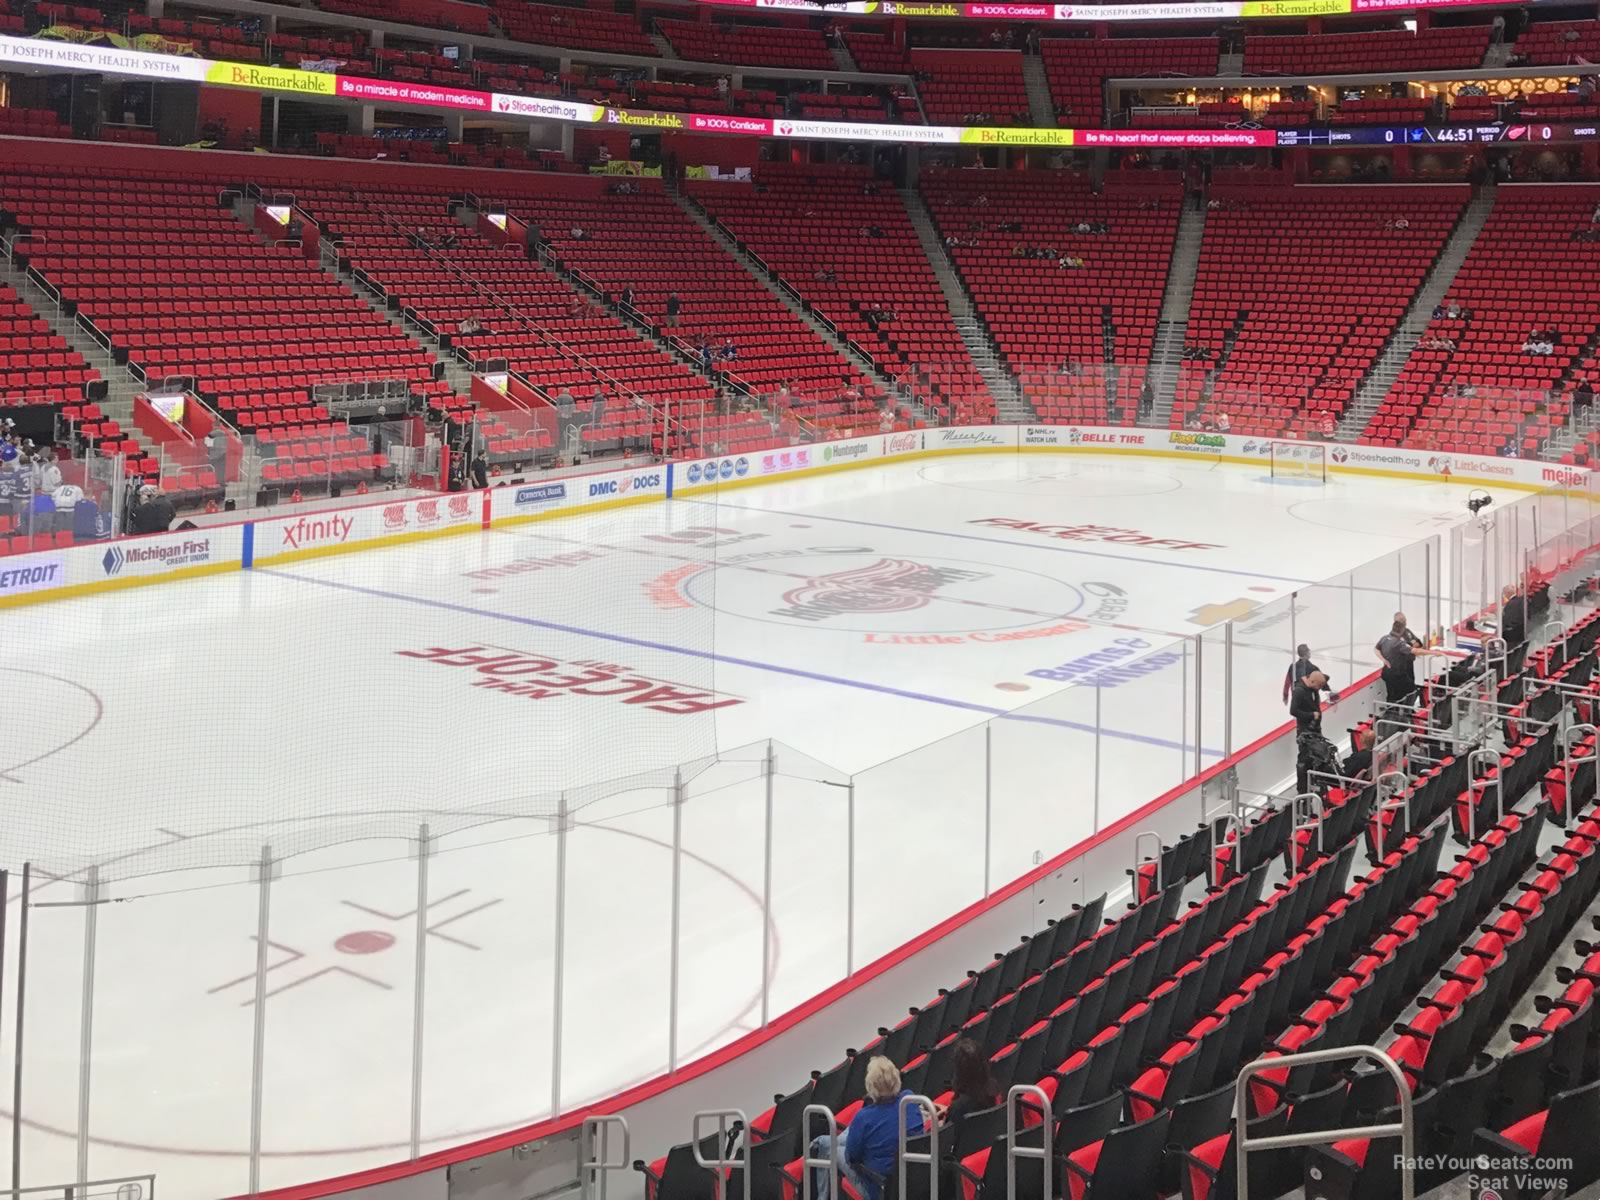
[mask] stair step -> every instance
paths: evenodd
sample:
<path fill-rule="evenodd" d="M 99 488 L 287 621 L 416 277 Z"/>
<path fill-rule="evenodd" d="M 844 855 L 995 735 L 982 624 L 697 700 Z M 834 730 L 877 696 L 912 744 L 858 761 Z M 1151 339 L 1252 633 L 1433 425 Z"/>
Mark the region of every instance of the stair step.
<path fill-rule="evenodd" d="M 1337 441 L 1353 442 L 1359 438 L 1374 415 L 1381 407 L 1431 320 L 1432 311 L 1448 294 L 1460 269 L 1493 209 L 1496 193 L 1492 186 L 1484 186 L 1469 203 L 1394 332 L 1359 385 L 1355 396 L 1340 418 L 1334 435 Z"/>

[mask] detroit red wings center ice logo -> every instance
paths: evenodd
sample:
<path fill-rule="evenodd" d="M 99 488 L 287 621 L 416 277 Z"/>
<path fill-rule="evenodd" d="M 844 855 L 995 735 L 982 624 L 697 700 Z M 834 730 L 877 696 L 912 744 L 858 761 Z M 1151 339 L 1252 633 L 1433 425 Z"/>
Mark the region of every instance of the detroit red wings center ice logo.
<path fill-rule="evenodd" d="M 926 607 L 943 585 L 987 578 L 986 573 L 933 566 L 909 560 L 882 558 L 866 566 L 809 578 L 802 585 L 783 592 L 784 607 L 773 610 L 774 615 L 787 616 L 809 621 L 822 621 L 832 616 L 844 614 L 905 612 Z"/>

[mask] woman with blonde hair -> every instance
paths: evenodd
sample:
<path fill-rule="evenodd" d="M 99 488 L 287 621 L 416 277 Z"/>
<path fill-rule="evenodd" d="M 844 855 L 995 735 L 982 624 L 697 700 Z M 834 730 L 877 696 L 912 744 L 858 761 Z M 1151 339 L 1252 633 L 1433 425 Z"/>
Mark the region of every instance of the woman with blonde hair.
<path fill-rule="evenodd" d="M 883 1182 L 895 1168 L 898 1137 L 898 1114 L 900 1098 L 911 1093 L 902 1090 L 899 1071 L 887 1057 L 877 1056 L 869 1061 L 864 1082 L 865 1100 L 846 1130 L 842 1151 L 828 1135 L 818 1136 L 811 1145 L 811 1156 L 817 1158 L 835 1157 L 841 1174 L 864 1200 L 881 1200 Z M 919 1136 L 925 1131 L 921 1107 L 910 1107 L 906 1115 L 907 1137 Z M 828 1172 L 818 1170 L 816 1200 L 830 1200 Z"/>

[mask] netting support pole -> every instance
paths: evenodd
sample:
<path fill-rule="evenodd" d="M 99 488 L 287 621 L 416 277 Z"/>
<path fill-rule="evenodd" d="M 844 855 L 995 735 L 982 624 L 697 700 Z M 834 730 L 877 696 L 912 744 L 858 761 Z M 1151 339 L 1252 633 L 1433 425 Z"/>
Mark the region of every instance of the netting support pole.
<path fill-rule="evenodd" d="M 569 816 L 567 792 L 563 790 L 559 795 L 556 834 L 556 859 L 553 954 L 551 1116 L 559 1116 L 561 1111 L 561 1087 L 564 1004 L 564 968 L 565 946 L 567 867 Z"/>
<path fill-rule="evenodd" d="M 85 882 L 80 887 L 80 903 L 85 907 L 80 1018 L 76 1181 L 81 1188 L 89 1183 L 89 1140 L 94 1001 L 94 985 L 98 912 L 101 888 L 97 866 L 91 865 L 87 871 Z"/>
<path fill-rule="evenodd" d="M 1193 748 L 1193 774 L 1196 779 L 1202 773 L 1203 713 L 1203 635 L 1198 633 L 1195 637 L 1195 669 L 1194 686 L 1195 708 L 1195 740 Z M 1204 816 L 1204 796 L 1201 792 L 1202 819 Z"/>
<path fill-rule="evenodd" d="M 1228 620 L 1224 627 L 1224 652 L 1223 753 L 1225 758 L 1231 757 L 1233 752 L 1233 697 L 1234 621 Z"/>
<path fill-rule="evenodd" d="M 1187 742 L 1189 699 L 1189 688 L 1188 683 L 1190 648 L 1189 642 L 1185 638 L 1182 667 L 1181 686 L 1181 723 L 1179 765 L 1179 783 L 1185 779 L 1185 765 L 1187 758 Z"/>
<path fill-rule="evenodd" d="M 1102 716 L 1102 700 L 1103 688 L 1094 685 L 1095 721 L 1095 734 L 1093 760 L 1093 816 L 1092 833 L 1098 833 L 1100 829 L 1101 742 L 1103 737 Z"/>
<path fill-rule="evenodd" d="M 983 894 L 986 899 L 991 893 L 992 820 L 993 763 L 992 742 L 993 721 L 985 723 L 984 729 L 985 737 L 984 771 L 985 779 L 984 845 L 984 881 Z"/>
<path fill-rule="evenodd" d="M 431 854 L 431 839 L 429 826 L 424 822 L 419 828 L 416 846 L 417 870 L 417 926 L 415 936 L 410 1131 L 410 1157 L 414 1162 L 420 1155 L 424 1061 L 425 997 L 429 899 L 429 861 Z"/>
<path fill-rule="evenodd" d="M 20 899 L 21 907 L 19 919 L 18 964 L 12 1108 L 12 1191 L 17 1192 L 21 1186 L 21 1133 L 23 1114 L 23 1101 L 24 1025 L 31 883 L 31 863 L 24 863 Z"/>
<path fill-rule="evenodd" d="M 1437 533 L 1423 544 L 1424 560 L 1423 582 L 1424 594 L 1424 622 L 1425 636 L 1431 639 L 1432 631 L 1443 623 L 1436 624 L 1434 618 L 1435 591 L 1433 586 L 1435 557 L 1434 552 L 1434 544 L 1438 537 Z"/>
<path fill-rule="evenodd" d="M 1295 653 L 1298 645 L 1297 626 L 1297 593 L 1291 593 L 1289 609 L 1290 617 L 1289 642 L 1289 651 L 1291 655 Z"/>
<path fill-rule="evenodd" d="M 266 989 L 270 924 L 270 895 L 274 866 L 270 845 L 263 845 L 261 859 L 254 869 L 255 879 L 258 889 L 258 926 L 256 938 L 256 963 L 253 1008 L 253 1043 L 248 1174 L 249 1178 L 249 1194 L 260 1192 L 261 1143 L 263 1108 L 265 1053 Z"/>
<path fill-rule="evenodd" d="M 856 828 L 856 786 L 853 774 L 847 786 L 847 878 L 846 882 L 847 918 L 846 941 L 846 978 L 853 976 L 855 953 L 855 854 Z"/>
<path fill-rule="evenodd" d="M 1355 646 L 1354 633 L 1356 604 L 1355 595 L 1354 569 L 1348 575 L 1349 584 L 1348 591 L 1348 637 L 1347 662 L 1354 663 L 1355 659 L 1354 646 Z"/>
<path fill-rule="evenodd" d="M 684 785 L 681 768 L 675 772 L 673 795 L 673 832 L 670 921 L 669 1014 L 669 1043 L 668 1054 L 669 1072 L 675 1072 L 678 1062 L 678 1022 L 680 967 L 681 900 L 682 830 L 682 813 L 684 801 Z"/>
<path fill-rule="evenodd" d="M 775 784 L 776 765 L 773 740 L 768 739 L 763 767 L 765 791 L 764 847 L 762 910 L 762 956 L 761 1027 L 765 1028 L 769 1022 L 770 988 L 771 979 L 773 850 Z"/>

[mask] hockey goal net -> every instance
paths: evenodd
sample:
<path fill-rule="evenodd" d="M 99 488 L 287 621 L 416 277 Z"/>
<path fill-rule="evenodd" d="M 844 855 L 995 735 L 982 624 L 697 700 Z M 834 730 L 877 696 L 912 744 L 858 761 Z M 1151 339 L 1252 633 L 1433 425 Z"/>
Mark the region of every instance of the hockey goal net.
<path fill-rule="evenodd" d="M 1271 477 L 1276 478 L 1307 479 L 1317 482 L 1326 482 L 1327 474 L 1326 447 L 1318 443 L 1302 442 L 1275 442 L 1270 443 L 1271 465 Z"/>

